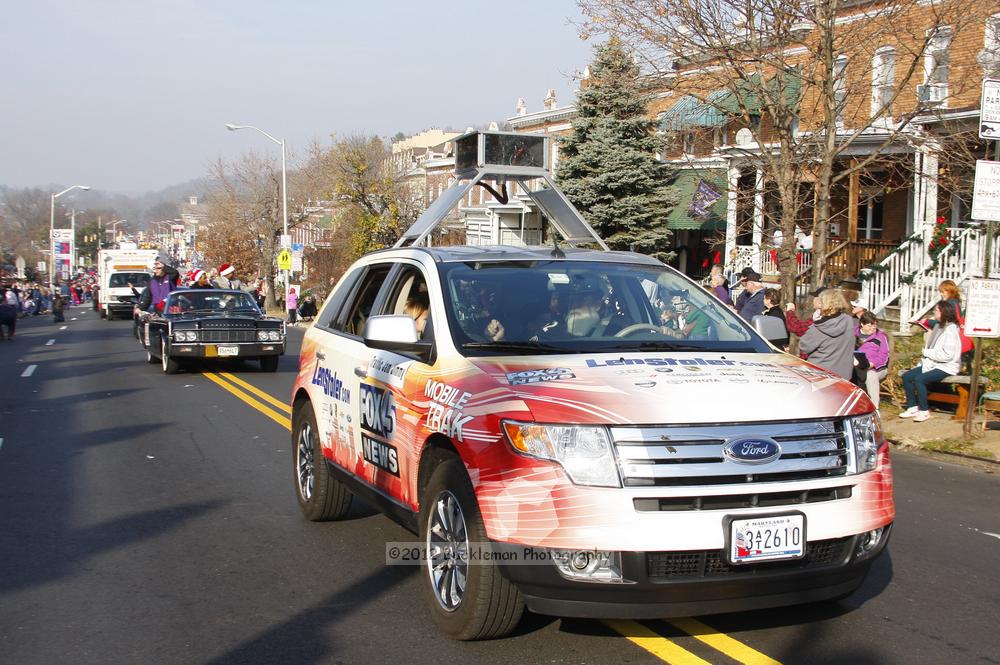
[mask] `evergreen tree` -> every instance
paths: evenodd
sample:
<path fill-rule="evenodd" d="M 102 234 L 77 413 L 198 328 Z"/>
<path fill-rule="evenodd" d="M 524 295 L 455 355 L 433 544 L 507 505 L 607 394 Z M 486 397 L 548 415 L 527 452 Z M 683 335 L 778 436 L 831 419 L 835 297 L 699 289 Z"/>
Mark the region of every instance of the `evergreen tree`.
<path fill-rule="evenodd" d="M 633 247 L 638 251 L 665 260 L 673 256 L 669 249 L 670 232 L 666 225 L 666 217 L 676 202 L 676 196 L 668 185 L 672 175 L 668 166 L 657 160 L 655 154 L 660 142 L 654 131 L 655 125 L 645 115 L 649 98 L 640 87 L 638 66 L 615 38 L 596 48 L 587 85 L 579 92 L 572 134 L 561 138 L 557 182 L 572 202 L 612 249 L 627 250 Z"/>

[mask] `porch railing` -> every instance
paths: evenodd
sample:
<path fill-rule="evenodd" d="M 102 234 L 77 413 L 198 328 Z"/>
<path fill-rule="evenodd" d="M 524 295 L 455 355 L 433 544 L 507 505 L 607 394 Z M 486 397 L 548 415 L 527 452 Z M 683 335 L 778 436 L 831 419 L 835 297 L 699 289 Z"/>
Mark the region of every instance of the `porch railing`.
<path fill-rule="evenodd" d="M 952 234 L 952 242 L 941 253 L 936 262 L 911 277 L 912 281 L 902 285 L 900 297 L 900 332 L 909 330 L 909 322 L 926 315 L 939 299 L 938 286 L 943 280 L 951 280 L 960 286 L 967 280 L 974 277 L 981 277 L 985 254 L 985 228 L 982 224 L 961 229 L 958 234 Z M 992 253 L 991 266 L 997 266 L 997 261 L 1000 257 L 1000 247 L 995 241 Z"/>

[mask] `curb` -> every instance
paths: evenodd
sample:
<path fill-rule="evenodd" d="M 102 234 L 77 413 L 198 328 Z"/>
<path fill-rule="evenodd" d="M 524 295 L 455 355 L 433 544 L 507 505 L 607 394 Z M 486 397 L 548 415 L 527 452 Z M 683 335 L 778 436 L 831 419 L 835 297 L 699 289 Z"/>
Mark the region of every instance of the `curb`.
<path fill-rule="evenodd" d="M 889 439 L 889 443 L 904 451 L 908 452 L 917 453 L 929 456 L 937 456 L 952 457 L 977 462 L 985 463 L 994 466 L 1000 467 L 1000 460 L 991 458 L 980 457 L 956 452 L 932 450 L 928 450 L 921 445 L 910 441 Z"/>

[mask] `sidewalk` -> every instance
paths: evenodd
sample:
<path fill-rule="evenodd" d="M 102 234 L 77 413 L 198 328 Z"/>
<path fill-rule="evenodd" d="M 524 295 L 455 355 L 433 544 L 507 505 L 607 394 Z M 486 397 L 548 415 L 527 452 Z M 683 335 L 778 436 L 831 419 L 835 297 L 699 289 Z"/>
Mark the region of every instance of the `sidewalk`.
<path fill-rule="evenodd" d="M 978 413 L 974 416 L 972 431 L 975 437 L 967 441 L 963 434 L 964 420 L 952 420 L 952 412 L 931 410 L 931 419 L 919 423 L 897 417 L 900 409 L 891 403 L 883 402 L 881 410 L 883 430 L 890 441 L 903 447 L 916 448 L 929 451 L 953 454 L 1000 462 L 1000 423 L 991 420 L 990 427 L 983 435 L 982 416 Z"/>

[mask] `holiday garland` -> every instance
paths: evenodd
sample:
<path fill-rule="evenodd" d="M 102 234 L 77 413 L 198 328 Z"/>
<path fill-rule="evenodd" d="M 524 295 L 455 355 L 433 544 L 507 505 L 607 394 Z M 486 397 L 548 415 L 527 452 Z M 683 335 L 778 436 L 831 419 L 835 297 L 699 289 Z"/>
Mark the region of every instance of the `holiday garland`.
<path fill-rule="evenodd" d="M 933 228 L 931 238 L 928 247 L 928 255 L 936 261 L 937 258 L 951 243 L 945 218 L 941 216 L 937 218 L 936 223 Z"/>

